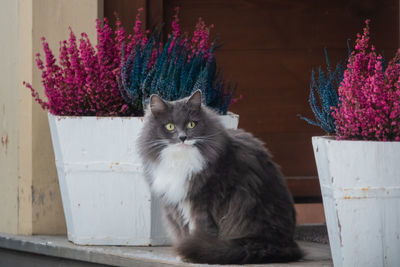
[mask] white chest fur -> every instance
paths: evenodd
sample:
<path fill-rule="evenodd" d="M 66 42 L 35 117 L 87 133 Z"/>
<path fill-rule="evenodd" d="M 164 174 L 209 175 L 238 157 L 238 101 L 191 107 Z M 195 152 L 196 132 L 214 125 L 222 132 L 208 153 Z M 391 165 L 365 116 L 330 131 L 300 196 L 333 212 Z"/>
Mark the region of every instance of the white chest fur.
<path fill-rule="evenodd" d="M 163 199 L 171 204 L 181 204 L 187 194 L 188 182 L 191 178 L 193 174 L 200 172 L 204 168 L 205 161 L 199 150 L 195 147 L 191 145 L 184 145 L 178 144 L 176 145 L 171 145 L 167 147 L 161 152 L 159 163 L 154 165 L 151 171 L 153 180 L 152 189 L 158 195 L 163 196 Z"/>

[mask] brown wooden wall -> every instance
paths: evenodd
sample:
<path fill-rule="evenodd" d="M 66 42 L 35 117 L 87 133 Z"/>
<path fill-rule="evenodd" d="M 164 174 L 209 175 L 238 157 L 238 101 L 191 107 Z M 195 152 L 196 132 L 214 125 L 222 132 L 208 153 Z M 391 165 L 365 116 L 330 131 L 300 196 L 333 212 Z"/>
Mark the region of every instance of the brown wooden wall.
<path fill-rule="evenodd" d="M 399 2 L 394 0 L 218 0 L 105 0 L 105 15 L 112 18 L 114 11 L 118 12 L 123 24 L 132 27 L 137 7 L 145 7 L 147 26 L 151 27 L 163 21 L 167 23 L 164 31 L 168 32 L 174 7 L 179 6 L 181 23 L 184 31 L 192 32 L 198 17 L 203 17 L 208 24 L 214 24 L 213 34 L 218 34 L 224 45 L 216 52 L 217 62 L 227 76 L 239 83 L 238 94 L 243 94 L 243 100 L 230 108 L 234 112 L 240 114 L 240 126 L 266 142 L 286 176 L 294 178 L 289 180 L 289 185 L 295 196 L 307 196 L 320 194 L 315 178 L 317 174 L 312 151 L 311 136 L 324 134 L 321 130 L 309 125 L 298 118 L 297 113 L 312 117 L 307 101 L 311 69 L 324 63 L 323 47 L 327 47 L 332 63 L 347 56 L 346 40 L 350 38 L 354 41 L 356 33 L 361 32 L 366 18 L 371 18 L 372 39 L 379 51 L 384 50 L 386 56 L 391 56 L 399 45 Z"/>

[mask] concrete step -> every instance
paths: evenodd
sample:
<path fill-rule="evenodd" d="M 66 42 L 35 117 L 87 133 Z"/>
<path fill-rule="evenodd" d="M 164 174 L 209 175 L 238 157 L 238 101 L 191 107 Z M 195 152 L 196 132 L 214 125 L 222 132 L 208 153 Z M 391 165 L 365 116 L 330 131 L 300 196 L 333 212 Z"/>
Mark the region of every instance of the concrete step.
<path fill-rule="evenodd" d="M 198 264 L 190 264 L 179 261 L 174 254 L 171 247 L 133 247 L 111 246 L 80 246 L 69 242 L 65 236 L 23 236 L 0 233 L 0 266 L 27 266 L 31 267 L 38 266 L 44 267 L 49 266 L 128 266 L 132 267 L 136 266 L 147 267 L 174 266 L 209 266 Z M 288 266 L 333 266 L 332 264 L 329 246 L 330 245 L 305 241 L 299 241 L 301 248 L 305 251 L 306 255 L 303 261 L 284 264 L 252 265 L 250 266 L 269 266 L 273 267 Z"/>

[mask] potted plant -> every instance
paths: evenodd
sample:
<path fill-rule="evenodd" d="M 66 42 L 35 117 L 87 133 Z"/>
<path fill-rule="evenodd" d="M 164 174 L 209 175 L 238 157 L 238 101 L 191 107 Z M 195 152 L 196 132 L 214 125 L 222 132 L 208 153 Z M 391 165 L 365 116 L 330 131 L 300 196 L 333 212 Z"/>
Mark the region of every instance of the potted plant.
<path fill-rule="evenodd" d="M 400 72 L 400 49 L 386 67 L 384 60 L 369 43 L 369 20 L 362 34 L 358 34 L 354 51 L 350 54 L 343 78 L 338 87 L 338 98 L 337 105 L 332 105 L 325 113 L 325 117 L 317 115 L 321 118 L 329 117 L 334 125 L 334 136 L 316 137 L 312 139 L 323 199 L 333 261 L 335 266 L 398 266 L 400 262 L 400 147 Z M 335 94 L 333 88 L 322 88 L 323 93 L 319 94 L 322 105 L 329 102 L 330 96 Z"/>
<path fill-rule="evenodd" d="M 77 244 L 106 245 L 162 245 L 170 242 L 162 226 L 159 203 L 151 194 L 147 184 L 144 180 L 136 146 L 136 139 L 143 125 L 143 109 L 148 95 L 141 92 L 152 92 L 167 95 L 166 89 L 173 100 L 187 95 L 178 93 L 177 87 L 160 87 L 155 91 L 155 87 L 144 81 L 162 82 L 170 76 L 160 69 L 166 61 L 170 62 L 177 53 L 172 47 L 184 52 L 186 56 L 185 64 L 189 64 L 192 59 L 202 62 L 197 70 L 191 69 L 195 83 L 188 85 L 186 93 L 199 88 L 210 93 L 223 92 L 217 99 L 227 107 L 221 111 L 221 119 L 227 127 L 237 128 L 238 122 L 238 115 L 224 115 L 231 101 L 232 90 L 211 74 L 215 72 L 215 61 L 208 37 L 209 28 L 201 21 L 194 33 L 194 37 L 200 34 L 200 38 L 189 43 L 183 34 L 179 34 L 179 21 L 176 14 L 173 24 L 174 33 L 169 38 L 167 44 L 163 45 L 156 30 L 152 33 L 142 30 L 139 9 L 133 35 L 127 35 L 118 20 L 115 31 L 109 26 L 107 20 L 97 22 L 97 45 L 93 46 L 84 32 L 79 42 L 71 29 L 69 40 L 61 43 L 58 63 L 44 38 L 43 42 L 46 64 L 37 56 L 37 64 L 42 73 L 42 81 L 48 101 L 42 100 L 29 83 L 25 85 L 32 90 L 32 95 L 42 108 L 49 111 L 49 120 L 64 211 L 66 219 L 68 239 Z M 201 79 L 203 71 L 210 73 L 209 79 Z M 141 93 L 135 94 L 139 87 Z M 212 90 L 202 87 L 211 86 Z M 156 81 L 150 77 L 157 77 Z"/>

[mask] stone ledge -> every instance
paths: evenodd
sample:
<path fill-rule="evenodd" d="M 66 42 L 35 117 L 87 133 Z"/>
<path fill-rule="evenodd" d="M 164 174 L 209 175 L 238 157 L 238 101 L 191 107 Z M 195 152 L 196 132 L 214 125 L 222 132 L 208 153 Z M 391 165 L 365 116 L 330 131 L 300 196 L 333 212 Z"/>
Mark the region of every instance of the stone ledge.
<path fill-rule="evenodd" d="M 170 247 L 133 247 L 111 246 L 83 246 L 75 245 L 67 240 L 66 236 L 23 236 L 0 233 L 0 248 L 10 250 L 30 253 L 59 258 L 84 262 L 116 266 L 134 266 L 149 267 L 172 266 L 207 266 L 207 265 L 183 263 L 177 260 Z M 269 266 L 273 267 L 290 266 L 296 267 L 307 266 L 333 266 L 328 245 L 302 241 L 298 242 L 307 255 L 303 261 L 285 264 L 251 265 L 252 266 Z"/>

